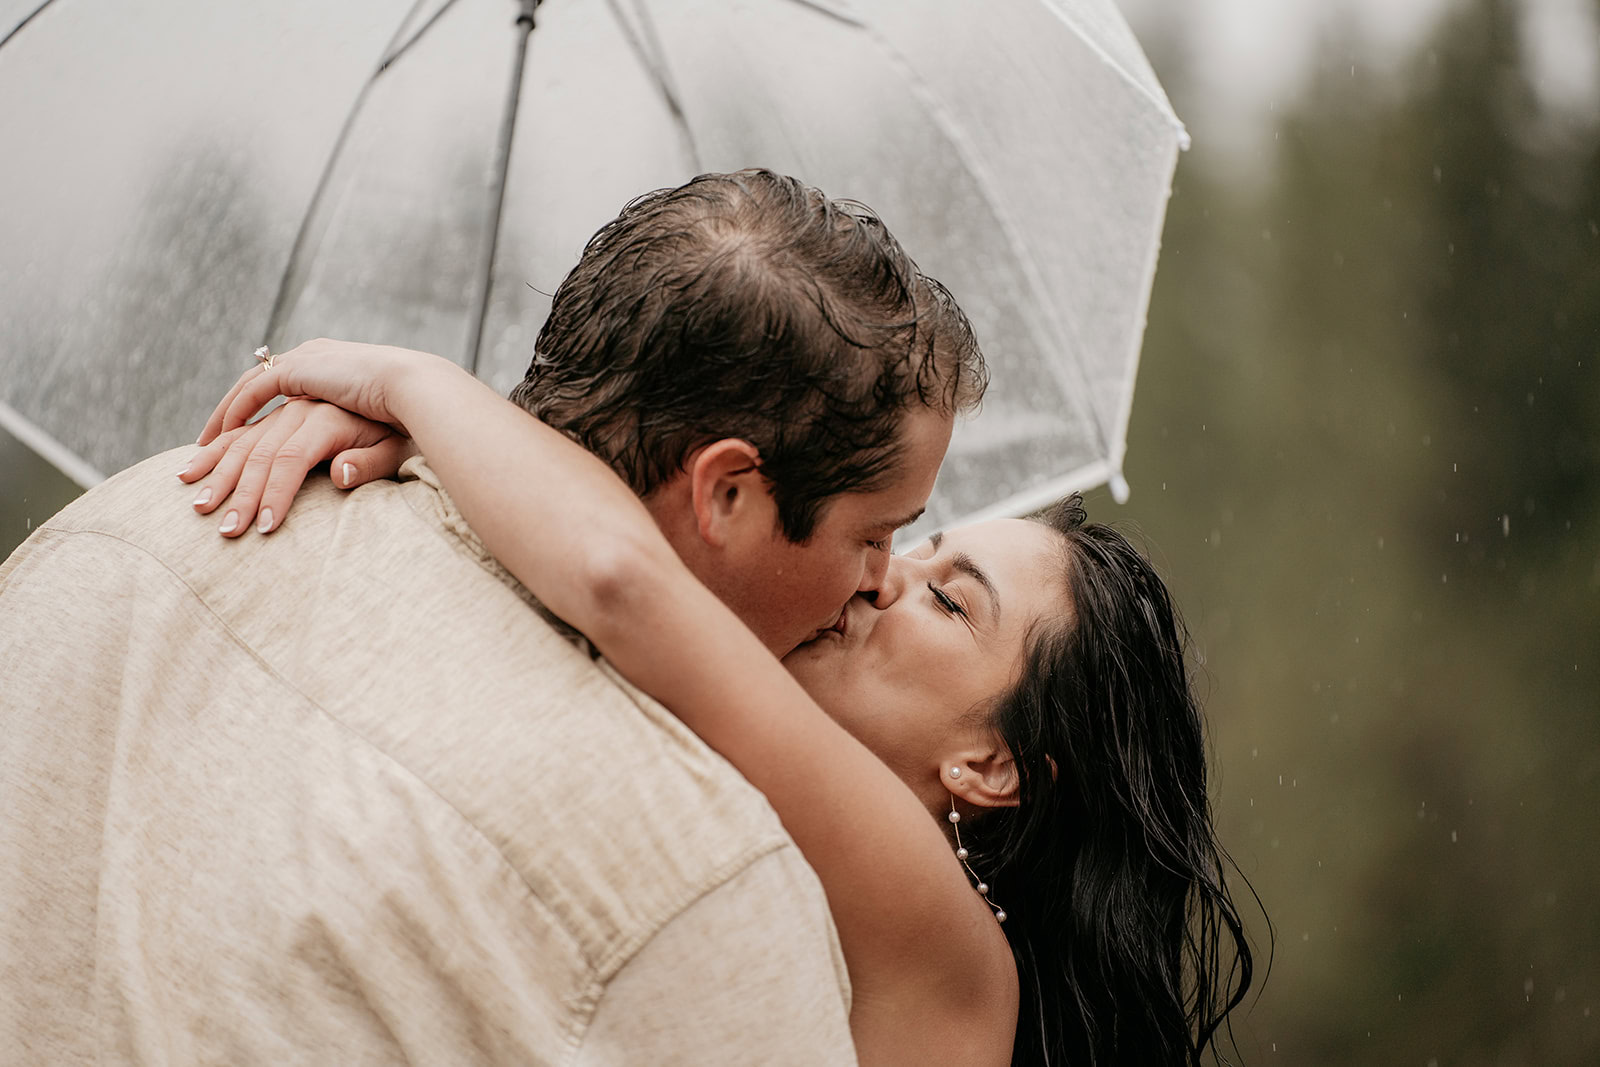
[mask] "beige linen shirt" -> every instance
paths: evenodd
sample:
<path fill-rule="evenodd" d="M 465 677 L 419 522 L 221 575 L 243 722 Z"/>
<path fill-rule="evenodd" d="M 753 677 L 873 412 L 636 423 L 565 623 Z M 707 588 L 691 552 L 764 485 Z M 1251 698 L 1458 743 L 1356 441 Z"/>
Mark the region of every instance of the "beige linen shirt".
<path fill-rule="evenodd" d="M 821 887 L 761 794 L 672 716 L 559 633 L 483 551 L 428 471 L 343 494 L 315 478 L 277 533 L 228 541 L 186 507 L 194 491 L 174 479 L 186 449 L 156 457 L 113 478 L 52 519 L 0 567 L 0 1061 L 21 1063 L 852 1064 L 847 975 Z"/>

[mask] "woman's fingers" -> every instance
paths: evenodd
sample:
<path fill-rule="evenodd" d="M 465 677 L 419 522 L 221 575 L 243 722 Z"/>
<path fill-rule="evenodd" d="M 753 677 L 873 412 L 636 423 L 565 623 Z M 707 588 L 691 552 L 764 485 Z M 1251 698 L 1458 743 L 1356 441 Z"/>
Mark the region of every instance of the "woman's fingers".
<path fill-rule="evenodd" d="M 216 436 L 194 453 L 183 470 L 178 473 L 179 480 L 188 483 L 194 483 L 212 473 L 224 458 L 235 441 L 257 428 L 247 425 Z"/>
<path fill-rule="evenodd" d="M 398 473 L 400 466 L 416 452 L 413 441 L 390 431 L 385 438 L 373 445 L 348 449 L 333 457 L 330 463 L 330 471 L 334 484 L 341 489 L 352 489 L 368 482 L 392 477 Z"/>
<path fill-rule="evenodd" d="M 209 445 L 224 431 L 224 418 L 233 401 L 249 380 L 260 376 L 263 366 L 259 364 L 244 372 L 219 402 L 210 415 L 197 440 L 197 444 Z"/>
<path fill-rule="evenodd" d="M 196 485 L 195 509 L 202 514 L 220 513 L 219 533 L 233 538 L 253 527 L 267 534 L 282 524 L 309 472 L 320 463 L 331 458 L 334 483 L 344 489 L 394 475 L 415 450 L 411 442 L 388 427 L 321 401 L 293 398 L 253 424 L 225 430 L 197 452 L 179 478 Z"/>
<path fill-rule="evenodd" d="M 284 521 L 310 469 L 331 457 L 334 483 L 346 489 L 365 481 L 394 474 L 407 456 L 403 446 L 409 444 L 388 427 L 357 416 L 329 403 L 293 400 L 292 404 L 306 406 L 306 417 L 276 449 L 259 498 L 258 531 L 268 534 Z"/>
<path fill-rule="evenodd" d="M 445 363 L 437 357 L 390 347 L 320 339 L 305 343 L 275 359 L 256 373 L 246 375 L 223 407 L 224 413 L 215 430 L 221 433 L 244 423 L 265 404 L 278 395 L 323 399 L 380 423 L 397 422 L 389 407 L 389 386 L 408 371 L 429 362 Z"/>
<path fill-rule="evenodd" d="M 193 506 L 199 514 L 210 514 L 230 499 L 236 488 L 247 460 L 259 441 L 286 419 L 292 420 L 303 415 L 286 405 L 257 422 L 222 434 L 198 453 L 188 472 L 180 477 L 186 480 L 197 478 Z"/>
<path fill-rule="evenodd" d="M 317 459 L 304 460 L 304 443 L 296 444 L 296 437 L 309 416 L 306 404 L 286 404 L 261 422 L 263 433 L 249 436 L 254 442 L 246 447 L 234 446 L 245 453 L 237 471 L 236 483 L 225 503 L 217 506 L 223 516 L 217 530 L 225 537 L 241 536 L 256 520 L 262 497 L 275 467 L 281 461 L 292 467 L 304 461 L 300 474 L 300 481 Z M 262 510 L 259 525 L 263 532 L 268 532 L 281 522 L 281 516 Z"/>
<path fill-rule="evenodd" d="M 271 366 L 264 365 L 242 377 L 217 409 L 224 413 L 217 427 L 217 432 L 226 432 L 244 424 L 267 404 L 279 395 L 295 396 L 299 394 L 284 392 L 283 378 L 288 369 L 279 362 Z M 207 430 L 213 426 L 208 420 Z"/>

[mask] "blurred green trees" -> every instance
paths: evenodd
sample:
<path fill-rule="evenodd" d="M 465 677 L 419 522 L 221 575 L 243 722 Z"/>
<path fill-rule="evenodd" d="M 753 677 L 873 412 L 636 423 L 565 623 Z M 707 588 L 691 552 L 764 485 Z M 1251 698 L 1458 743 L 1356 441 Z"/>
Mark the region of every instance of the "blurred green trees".
<path fill-rule="evenodd" d="M 1600 1056 L 1600 630 L 1600 113 L 1559 115 L 1542 108 L 1521 55 L 1516 6 L 1504 0 L 1461 2 L 1398 74 L 1373 74 L 1346 39 L 1328 43 L 1307 91 L 1284 112 L 1266 152 L 1254 161 L 1206 153 L 1204 128 L 1181 166 L 1170 212 L 1129 443 L 1130 517 L 1147 535 L 1191 615 L 1220 771 L 1216 792 L 1223 836 L 1263 897 L 1279 933 L 1274 971 L 1239 1034 L 1247 1063 L 1594 1064 Z M 1167 70 L 1154 58 L 1183 114 L 1183 71 Z M 1121 518 L 1103 497 L 1092 511 Z"/>

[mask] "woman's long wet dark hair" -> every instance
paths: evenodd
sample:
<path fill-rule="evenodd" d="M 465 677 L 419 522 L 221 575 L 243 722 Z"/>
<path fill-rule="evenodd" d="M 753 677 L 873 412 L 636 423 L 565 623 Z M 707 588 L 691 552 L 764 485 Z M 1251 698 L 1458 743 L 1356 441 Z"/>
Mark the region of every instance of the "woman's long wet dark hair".
<path fill-rule="evenodd" d="M 972 861 L 1008 914 L 1004 925 L 1019 968 L 1021 1000 L 1013 1063 L 1031 1065 L 1196 1064 L 1252 981 L 1252 956 L 1224 876 L 1225 856 L 1211 828 L 1203 718 L 1190 686 L 1185 659 L 1186 636 L 1164 585 L 1147 561 L 1122 535 L 1103 525 L 1088 524 L 1078 496 L 1057 505 L 1045 521 L 1064 537 L 1071 614 L 1034 632 L 1021 682 L 994 708 L 991 723 L 1010 748 L 1020 774 L 1020 804 L 965 823 Z"/>

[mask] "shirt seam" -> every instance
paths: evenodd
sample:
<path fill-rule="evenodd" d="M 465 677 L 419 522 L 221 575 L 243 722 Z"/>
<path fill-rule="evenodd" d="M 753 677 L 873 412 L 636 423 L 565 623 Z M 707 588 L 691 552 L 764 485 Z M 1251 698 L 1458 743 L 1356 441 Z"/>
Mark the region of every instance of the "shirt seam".
<path fill-rule="evenodd" d="M 600 1007 L 616 977 L 648 945 L 693 906 L 709 896 L 728 887 L 735 878 L 764 860 L 777 856 L 786 849 L 797 848 L 792 841 L 769 836 L 765 841 L 720 866 L 700 889 L 688 894 L 658 922 L 648 926 L 648 932 L 622 941 L 616 950 L 606 956 L 606 966 L 597 966 L 586 1007 L 573 1031 L 572 1042 L 566 1062 L 571 1064 L 583 1050 L 585 1041 Z"/>

